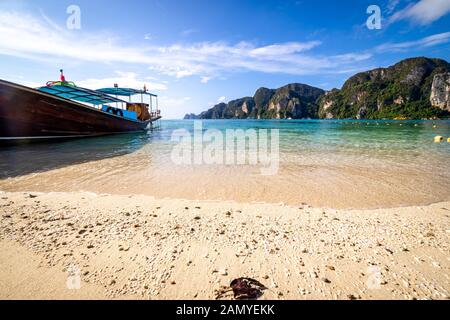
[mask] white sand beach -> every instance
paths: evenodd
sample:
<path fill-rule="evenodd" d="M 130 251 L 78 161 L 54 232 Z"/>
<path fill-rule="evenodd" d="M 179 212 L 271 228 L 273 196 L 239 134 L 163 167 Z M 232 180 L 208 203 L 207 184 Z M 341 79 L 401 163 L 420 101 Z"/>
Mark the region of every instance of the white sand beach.
<path fill-rule="evenodd" d="M 314 208 L 306 204 L 299 206 L 288 206 L 281 204 L 243 203 L 220 201 L 199 201 L 155 198 L 147 196 L 98 195 L 91 193 L 35 193 L 9 192 L 0 194 L 0 299 L 216 299 L 219 291 L 230 285 L 231 280 L 240 277 L 252 277 L 268 287 L 261 299 L 449 299 L 450 292 L 450 201 L 424 206 L 400 207 L 369 210 L 341 210 Z M 227 293 L 220 299 L 232 299 L 232 293 Z"/>

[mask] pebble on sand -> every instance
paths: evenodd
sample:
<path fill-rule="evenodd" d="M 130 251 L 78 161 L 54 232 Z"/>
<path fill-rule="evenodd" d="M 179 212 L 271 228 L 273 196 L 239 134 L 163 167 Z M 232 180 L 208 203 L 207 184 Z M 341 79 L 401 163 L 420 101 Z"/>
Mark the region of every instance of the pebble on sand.
<path fill-rule="evenodd" d="M 219 274 L 223 276 L 227 276 L 228 274 L 227 270 L 226 268 L 223 268 L 219 269 Z"/>
<path fill-rule="evenodd" d="M 322 281 L 329 284 L 330 283 L 332 282 L 327 278 L 322 278 Z"/>

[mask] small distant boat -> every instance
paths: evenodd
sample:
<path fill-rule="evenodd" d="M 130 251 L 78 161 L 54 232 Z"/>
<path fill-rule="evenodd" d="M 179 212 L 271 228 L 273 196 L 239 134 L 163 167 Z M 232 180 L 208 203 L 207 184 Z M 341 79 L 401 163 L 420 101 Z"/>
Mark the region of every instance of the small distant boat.
<path fill-rule="evenodd" d="M 161 118 L 157 96 L 148 92 L 144 85 L 144 90 L 118 87 L 115 83 L 114 87 L 94 90 L 78 87 L 72 82 L 67 82 L 61 69 L 61 81 L 48 81 L 46 86 L 34 89 L 0 79 L 0 141 L 11 141 L 53 139 L 75 138 L 144 131 Z M 141 97 L 139 102 L 131 101 L 134 96 Z"/>

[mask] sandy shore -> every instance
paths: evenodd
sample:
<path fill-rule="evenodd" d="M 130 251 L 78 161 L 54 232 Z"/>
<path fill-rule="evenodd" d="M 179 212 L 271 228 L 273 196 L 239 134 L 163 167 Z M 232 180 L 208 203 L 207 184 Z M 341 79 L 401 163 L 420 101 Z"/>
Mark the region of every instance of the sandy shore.
<path fill-rule="evenodd" d="M 137 196 L 99 195 L 88 193 L 0 193 L 0 299 L 56 299 L 215 299 L 220 288 L 228 286 L 233 279 L 244 276 L 255 278 L 268 287 L 261 299 L 449 299 L 450 293 L 450 202 L 437 203 L 429 206 L 368 210 L 338 210 L 271 204 L 176 200 Z M 229 293 L 223 299 L 232 299 Z"/>

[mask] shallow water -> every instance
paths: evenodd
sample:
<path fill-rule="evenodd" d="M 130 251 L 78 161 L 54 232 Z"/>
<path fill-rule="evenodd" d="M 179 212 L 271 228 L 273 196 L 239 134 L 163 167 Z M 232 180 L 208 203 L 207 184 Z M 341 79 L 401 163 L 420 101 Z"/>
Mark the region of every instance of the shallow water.
<path fill-rule="evenodd" d="M 164 197 L 198 199 L 273 202 L 282 202 L 295 205 L 306 203 L 315 206 L 340 208 L 344 207 L 365 208 L 426 204 L 450 199 L 450 171 L 448 164 L 450 153 L 450 143 L 432 143 L 436 135 L 450 137 L 450 121 L 415 121 L 285 120 L 279 121 L 241 120 L 202 121 L 203 130 L 217 129 L 224 133 L 226 129 L 279 129 L 280 138 L 279 167 L 277 174 L 269 176 L 261 175 L 261 165 L 178 165 L 172 161 L 171 154 L 176 142 L 170 141 L 173 130 L 183 128 L 193 133 L 193 121 L 162 121 L 162 128 L 148 133 L 121 135 L 53 143 L 0 147 L 0 189 L 7 191 L 88 191 L 100 193 L 143 194 Z"/>

